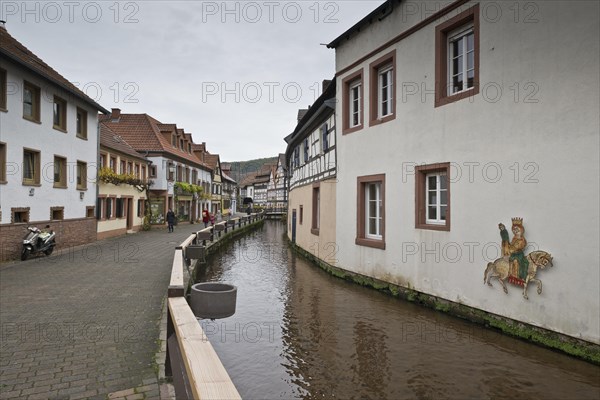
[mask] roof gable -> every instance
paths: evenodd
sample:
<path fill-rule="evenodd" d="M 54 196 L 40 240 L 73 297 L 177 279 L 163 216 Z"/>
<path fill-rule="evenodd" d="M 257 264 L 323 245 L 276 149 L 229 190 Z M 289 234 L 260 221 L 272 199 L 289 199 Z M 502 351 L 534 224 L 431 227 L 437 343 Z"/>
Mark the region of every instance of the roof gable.
<path fill-rule="evenodd" d="M 16 63 L 38 75 L 58 86 L 70 93 L 80 100 L 90 105 L 101 112 L 106 114 L 110 112 L 105 109 L 79 89 L 13 37 L 8 32 L 4 27 L 0 27 L 0 54 L 1 54 Z"/>

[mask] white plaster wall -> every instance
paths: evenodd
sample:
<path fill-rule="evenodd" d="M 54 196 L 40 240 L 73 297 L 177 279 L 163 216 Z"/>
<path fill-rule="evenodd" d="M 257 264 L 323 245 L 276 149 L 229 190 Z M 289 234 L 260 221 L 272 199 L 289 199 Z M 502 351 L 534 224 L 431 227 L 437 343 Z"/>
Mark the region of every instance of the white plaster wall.
<path fill-rule="evenodd" d="M 493 23 L 481 17 L 480 78 L 482 87 L 488 84 L 502 88 L 503 94 L 495 100 L 490 88 L 487 101 L 482 92 L 473 98 L 435 108 L 433 95 L 402 97 L 402 83 L 423 85 L 431 90 L 434 86 L 434 42 L 435 22 L 397 44 L 397 119 L 338 138 L 337 233 L 339 267 L 403 285 L 427 293 L 600 344 L 600 274 L 598 266 L 599 219 L 599 49 L 598 2 L 537 2 L 537 23 L 515 23 L 514 15 L 508 14 Z M 509 285 L 506 296 L 498 283 L 492 289 L 482 283 L 486 264 L 498 255 L 500 238 L 497 223 L 508 225 L 515 216 L 523 217 L 527 240 L 554 255 L 554 268 L 537 272 L 544 285 L 544 293 L 537 295 L 534 284 L 529 289 L 529 300 L 522 299 L 520 287 Z M 415 184 L 411 165 L 456 162 L 451 171 L 451 230 L 447 232 L 415 229 Z M 356 176 L 386 173 L 386 251 L 354 245 L 356 230 Z M 377 25 L 362 31 L 354 45 L 343 45 L 337 55 L 338 69 L 391 37 Z M 365 69 L 365 97 L 364 110 L 368 110 L 368 65 L 375 56 L 361 64 Z M 339 77 L 337 96 L 341 98 L 341 80 L 355 69 Z M 508 5 L 498 2 L 506 14 Z M 468 163 L 475 167 L 470 177 Z M 518 98 L 512 88 L 519 88 Z"/>
<path fill-rule="evenodd" d="M 0 111 L 0 141 L 7 144 L 7 183 L 0 185 L 0 203 L 2 210 L 2 223 L 11 223 L 11 207 L 30 207 L 30 221 L 42 221 L 50 219 L 50 207 L 64 206 L 64 219 L 86 218 L 86 206 L 95 207 L 98 134 L 97 129 L 97 115 L 98 111 L 60 88 L 2 58 L 0 66 L 7 71 L 8 92 L 7 101 L 7 112 Z M 23 118 L 22 92 L 24 79 L 41 88 L 40 123 L 31 122 Z M 33 149 L 40 151 L 41 172 L 40 187 L 22 185 L 23 148 Z M 53 129 L 53 98 L 54 94 L 67 100 L 67 133 Z M 55 155 L 67 158 L 67 189 L 53 188 L 53 164 Z M 76 106 L 86 110 L 88 114 L 87 129 L 87 140 L 76 138 Z M 87 163 L 87 188 L 84 192 L 84 197 L 80 200 L 80 191 L 76 187 L 76 164 L 78 160 Z M 30 189 L 34 189 L 34 196 L 29 195 Z"/>

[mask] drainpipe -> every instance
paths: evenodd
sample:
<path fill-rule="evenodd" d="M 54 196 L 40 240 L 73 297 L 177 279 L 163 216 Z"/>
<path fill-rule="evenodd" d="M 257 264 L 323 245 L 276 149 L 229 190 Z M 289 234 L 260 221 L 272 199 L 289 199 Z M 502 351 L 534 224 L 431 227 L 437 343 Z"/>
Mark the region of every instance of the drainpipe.
<path fill-rule="evenodd" d="M 96 241 L 98 237 L 98 218 L 96 218 L 98 211 L 96 208 L 98 203 L 99 193 L 98 170 L 100 153 L 100 123 L 97 116 L 96 118 L 97 130 L 96 140 L 97 138 L 96 161 L 96 168 L 97 172 L 96 181 L 96 185 L 95 183 L 96 190 L 94 202 L 94 207 L 95 213 L 94 217 L 96 221 L 95 223 L 96 227 L 95 232 L 96 230 Z"/>

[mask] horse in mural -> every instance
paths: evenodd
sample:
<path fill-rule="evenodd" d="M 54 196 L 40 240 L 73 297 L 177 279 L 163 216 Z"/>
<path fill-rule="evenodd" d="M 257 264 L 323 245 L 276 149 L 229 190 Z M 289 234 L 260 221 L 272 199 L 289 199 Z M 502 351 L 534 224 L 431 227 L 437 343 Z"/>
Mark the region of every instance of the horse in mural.
<path fill-rule="evenodd" d="M 529 282 L 537 282 L 537 293 L 542 294 L 542 281 L 536 278 L 538 268 L 544 269 L 548 266 L 552 266 L 552 256 L 548 253 L 544 251 L 533 251 L 525 257 L 529 263 L 526 277 L 524 281 L 516 278 L 510 274 L 511 268 L 511 262 L 508 256 L 501 257 L 493 262 L 489 262 L 484 273 L 484 282 L 493 287 L 490 280 L 496 277 L 501 284 L 505 293 L 508 293 L 507 287 L 504 281 L 510 277 L 509 281 L 514 283 L 523 285 L 523 297 L 528 300 L 527 291 Z"/>

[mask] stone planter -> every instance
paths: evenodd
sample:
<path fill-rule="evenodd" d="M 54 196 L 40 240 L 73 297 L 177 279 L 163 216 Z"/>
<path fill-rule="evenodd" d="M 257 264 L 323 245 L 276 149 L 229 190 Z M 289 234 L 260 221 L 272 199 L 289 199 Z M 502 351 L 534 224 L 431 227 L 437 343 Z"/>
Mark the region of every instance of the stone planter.
<path fill-rule="evenodd" d="M 216 319 L 225 318 L 231 316 L 235 313 L 237 292 L 237 287 L 229 284 L 213 282 L 202 283 L 194 284 L 191 289 L 191 307 L 196 317 L 206 319 Z"/>

